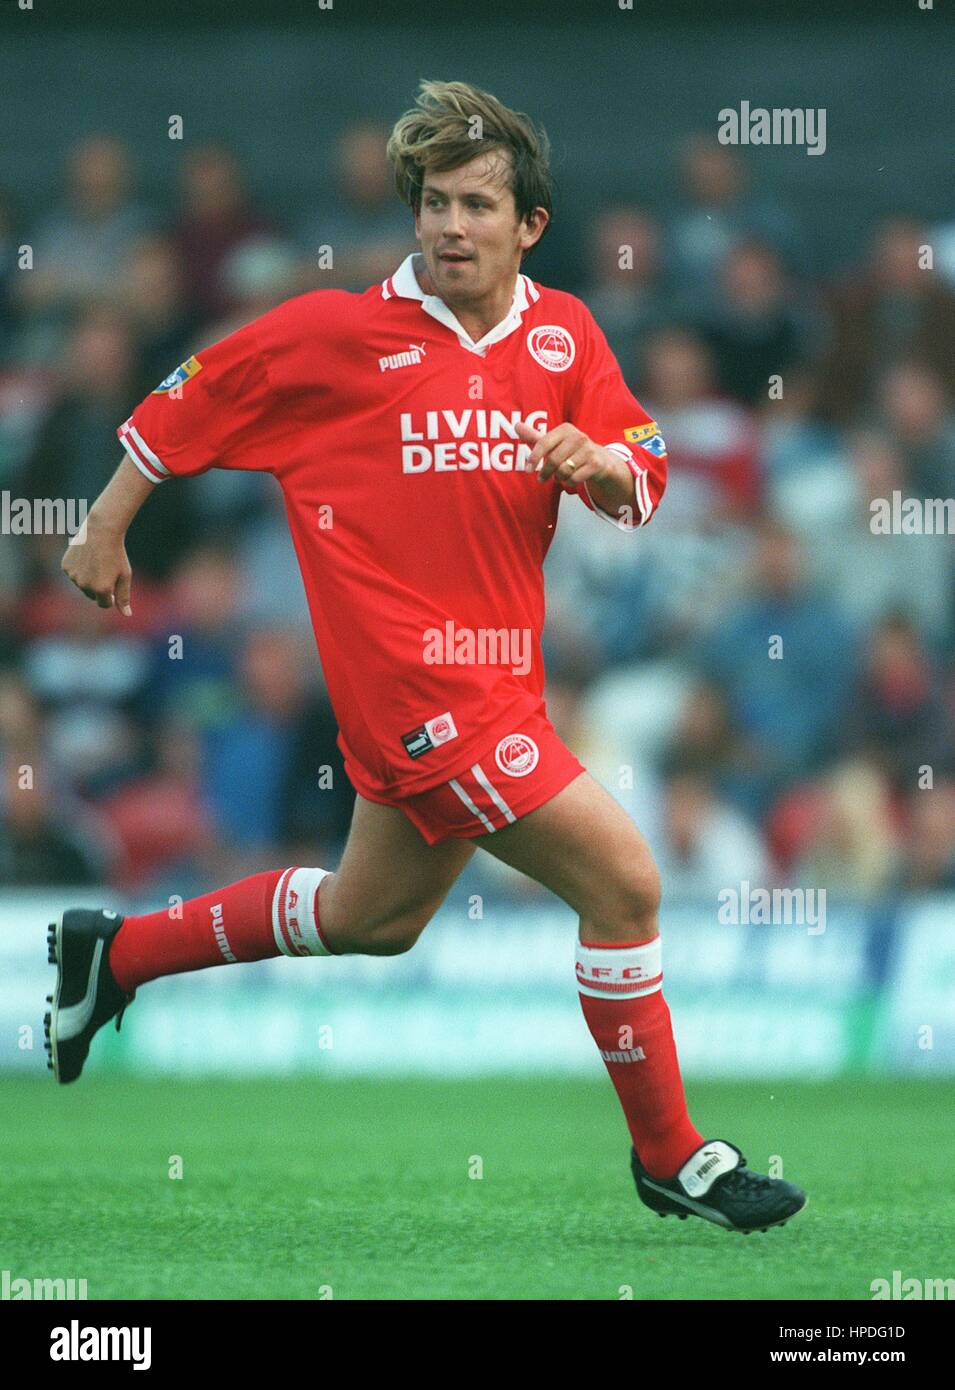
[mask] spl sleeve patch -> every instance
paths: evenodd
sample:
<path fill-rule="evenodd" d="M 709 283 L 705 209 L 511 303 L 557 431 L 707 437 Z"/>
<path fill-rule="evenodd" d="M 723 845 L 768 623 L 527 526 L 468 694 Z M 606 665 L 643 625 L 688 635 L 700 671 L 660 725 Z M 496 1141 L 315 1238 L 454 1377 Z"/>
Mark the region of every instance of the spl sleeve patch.
<path fill-rule="evenodd" d="M 667 448 L 656 421 L 651 421 L 639 427 L 632 427 L 624 430 L 624 438 L 628 443 L 635 444 L 658 458 L 666 457 L 667 453 Z"/>
<path fill-rule="evenodd" d="M 632 427 L 624 430 L 624 438 L 626 442 L 639 444 L 659 432 L 659 427 L 655 421 L 650 421 L 643 425 L 638 427 Z"/>
<path fill-rule="evenodd" d="M 166 394 L 180 386 L 193 377 L 201 370 L 202 364 L 196 356 L 192 356 L 185 362 L 178 367 L 159 384 L 151 394 Z"/>

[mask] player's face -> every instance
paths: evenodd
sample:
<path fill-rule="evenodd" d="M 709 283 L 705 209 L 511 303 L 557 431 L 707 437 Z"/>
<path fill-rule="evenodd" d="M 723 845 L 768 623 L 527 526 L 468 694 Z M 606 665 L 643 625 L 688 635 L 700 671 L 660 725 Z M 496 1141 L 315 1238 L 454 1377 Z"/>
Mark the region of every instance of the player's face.
<path fill-rule="evenodd" d="M 414 222 L 427 271 L 438 295 L 448 304 L 469 304 L 490 298 L 503 289 L 510 295 L 523 252 L 535 243 L 543 232 L 548 213 L 541 207 L 522 220 L 517 215 L 513 193 L 509 185 L 509 155 L 495 150 L 451 171 L 426 173 L 420 210 Z"/>

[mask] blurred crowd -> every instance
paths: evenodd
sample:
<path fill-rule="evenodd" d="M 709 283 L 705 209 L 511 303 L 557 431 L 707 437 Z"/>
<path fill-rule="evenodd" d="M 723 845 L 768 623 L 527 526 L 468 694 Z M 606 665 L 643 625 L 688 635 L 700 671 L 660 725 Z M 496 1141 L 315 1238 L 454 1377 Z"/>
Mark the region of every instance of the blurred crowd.
<path fill-rule="evenodd" d="M 902 891 L 955 890 L 955 547 L 950 534 L 875 534 L 870 523 L 875 498 L 955 498 L 955 233 L 897 216 L 873 226 L 854 260 L 823 280 L 807 273 L 807 246 L 827 236 L 754 181 L 738 151 L 701 137 L 683 147 L 680 197 L 666 215 L 624 202 L 595 211 L 571 289 L 590 305 L 641 404 L 662 424 L 672 468 L 660 514 L 637 536 L 616 534 L 568 497 L 547 564 L 548 707 L 559 731 L 631 812 L 655 849 L 668 894 L 711 894 L 736 883 L 808 885 L 871 901 Z M 2 536 L 0 553 L 0 884 L 108 883 L 134 894 L 188 894 L 283 862 L 334 864 L 348 830 L 354 796 L 344 773 L 277 484 L 268 476 L 218 472 L 158 488 L 129 533 L 134 618 L 125 622 L 80 598 L 60 573 L 64 536 Z M 121 458 L 115 428 L 176 364 L 292 295 L 323 286 L 361 290 L 388 275 L 415 245 L 410 215 L 395 197 L 380 127 L 360 123 L 342 135 L 337 180 L 320 206 L 279 218 L 257 203 L 235 152 L 212 144 L 183 154 L 180 185 L 157 196 L 141 187 L 130 148 L 109 134 L 84 139 L 68 152 L 59 204 L 33 225 L 21 217 L 13 193 L 0 194 L 0 489 L 14 497 L 95 499 Z"/>

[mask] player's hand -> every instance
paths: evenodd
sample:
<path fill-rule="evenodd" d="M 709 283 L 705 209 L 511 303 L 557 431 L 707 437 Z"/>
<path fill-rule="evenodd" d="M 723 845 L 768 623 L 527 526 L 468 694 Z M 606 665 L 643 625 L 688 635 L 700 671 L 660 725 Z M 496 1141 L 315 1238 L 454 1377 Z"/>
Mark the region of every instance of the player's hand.
<path fill-rule="evenodd" d="M 126 617 L 131 617 L 131 569 L 126 552 L 123 534 L 99 525 L 91 512 L 75 535 L 71 538 L 60 568 L 80 591 L 104 609 L 116 606 Z"/>
<path fill-rule="evenodd" d="M 542 483 L 552 476 L 561 482 L 576 486 L 586 481 L 598 483 L 622 476 L 626 469 L 620 457 L 612 451 L 596 444 L 585 434 L 570 423 L 563 423 L 544 434 L 519 420 L 515 426 L 519 440 L 533 447 L 524 468 L 536 472 L 537 480 Z"/>

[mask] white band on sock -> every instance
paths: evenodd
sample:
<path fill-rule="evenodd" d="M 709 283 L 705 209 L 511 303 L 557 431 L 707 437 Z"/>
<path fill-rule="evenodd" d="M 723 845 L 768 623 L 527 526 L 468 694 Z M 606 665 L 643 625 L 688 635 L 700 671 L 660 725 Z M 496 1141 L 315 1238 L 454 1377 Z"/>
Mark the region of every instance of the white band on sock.
<path fill-rule="evenodd" d="M 660 990 L 662 983 L 662 956 L 661 939 L 658 935 L 653 941 L 635 946 L 588 946 L 578 941 L 576 959 L 578 989 L 582 994 L 596 998 L 619 999 L 637 998 Z"/>
<path fill-rule="evenodd" d="M 319 868 L 305 868 L 295 867 L 284 870 L 274 893 L 272 908 L 272 922 L 275 941 L 280 952 L 288 956 L 326 956 L 331 954 L 319 934 L 316 910 L 316 894 L 320 883 L 329 871 Z"/>

